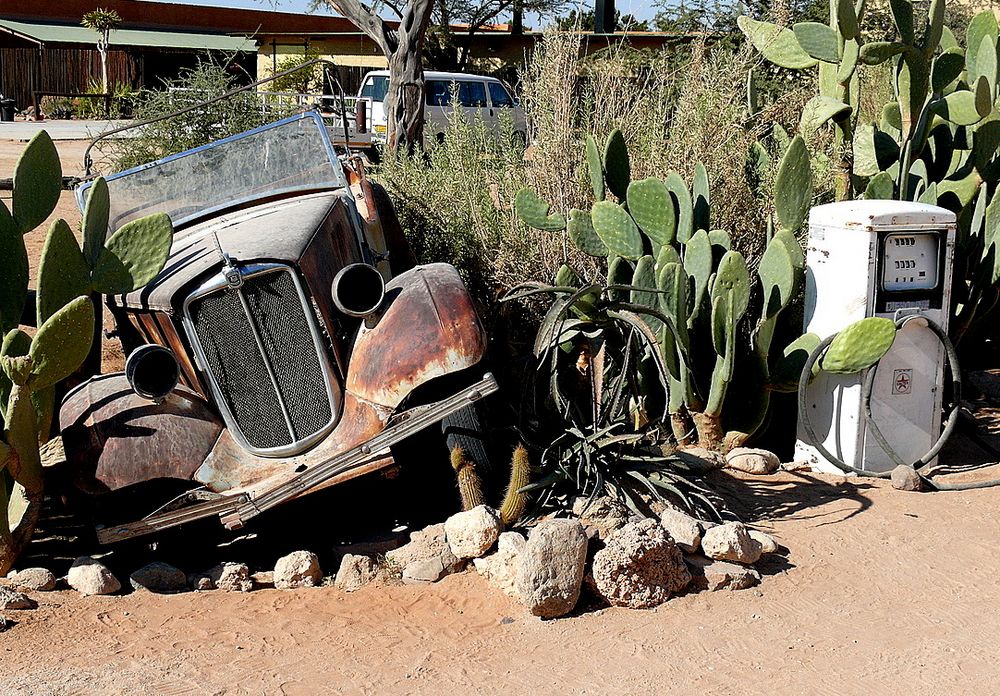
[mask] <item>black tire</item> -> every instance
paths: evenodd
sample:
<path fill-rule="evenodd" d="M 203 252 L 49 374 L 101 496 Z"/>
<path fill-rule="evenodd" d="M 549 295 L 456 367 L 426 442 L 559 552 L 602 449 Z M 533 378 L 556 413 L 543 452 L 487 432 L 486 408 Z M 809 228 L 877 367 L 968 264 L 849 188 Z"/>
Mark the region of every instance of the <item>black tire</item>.
<path fill-rule="evenodd" d="M 441 421 L 441 427 L 449 452 L 456 447 L 460 447 L 466 455 L 474 461 L 480 474 L 485 478 L 489 478 L 493 469 L 490 459 L 486 431 L 482 423 L 482 417 L 476 404 L 471 404 Z"/>

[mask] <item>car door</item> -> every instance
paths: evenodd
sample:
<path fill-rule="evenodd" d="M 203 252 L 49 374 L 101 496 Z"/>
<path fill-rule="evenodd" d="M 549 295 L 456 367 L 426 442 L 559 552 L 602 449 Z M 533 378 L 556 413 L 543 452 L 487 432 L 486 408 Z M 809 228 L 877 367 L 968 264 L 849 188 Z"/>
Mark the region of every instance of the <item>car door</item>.
<path fill-rule="evenodd" d="M 490 109 L 495 131 L 499 134 L 504 117 L 509 118 L 512 124 L 514 133 L 519 135 L 523 138 L 526 131 L 525 117 L 519 105 L 505 85 L 498 81 L 488 81 L 487 85 L 491 104 Z"/>
<path fill-rule="evenodd" d="M 477 117 L 482 119 L 487 126 L 495 130 L 496 126 L 496 120 L 492 113 L 487 95 L 486 83 L 480 80 L 459 80 L 458 85 L 458 92 L 459 100 L 467 122 L 474 123 Z"/>

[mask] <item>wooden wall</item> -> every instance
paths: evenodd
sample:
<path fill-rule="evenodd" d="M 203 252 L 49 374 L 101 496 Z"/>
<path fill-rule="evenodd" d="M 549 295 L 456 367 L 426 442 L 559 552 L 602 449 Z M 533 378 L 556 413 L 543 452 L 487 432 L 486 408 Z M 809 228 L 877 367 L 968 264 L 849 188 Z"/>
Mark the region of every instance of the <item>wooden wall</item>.
<path fill-rule="evenodd" d="M 18 109 L 26 109 L 32 102 L 32 90 L 42 90 L 68 92 L 84 92 L 91 80 L 101 82 L 101 65 L 99 53 L 95 49 L 79 48 L 41 48 L 33 47 L 0 47 L 0 92 L 6 97 L 14 97 Z M 109 50 L 108 55 L 109 80 L 111 84 L 126 83 L 134 87 L 140 87 L 143 81 L 142 58 L 141 54 L 123 50 Z"/>

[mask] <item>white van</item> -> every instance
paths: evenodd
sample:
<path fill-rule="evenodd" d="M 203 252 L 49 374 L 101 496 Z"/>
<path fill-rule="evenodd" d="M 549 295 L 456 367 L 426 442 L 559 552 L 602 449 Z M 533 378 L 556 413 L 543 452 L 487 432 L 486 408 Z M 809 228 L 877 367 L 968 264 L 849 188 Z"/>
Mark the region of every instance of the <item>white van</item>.
<path fill-rule="evenodd" d="M 512 122 L 515 136 L 525 143 L 527 129 L 524 113 L 508 87 L 497 78 L 460 73 L 425 71 L 426 93 L 424 137 L 428 143 L 432 138 L 440 142 L 443 137 L 455 107 L 452 103 L 453 84 L 457 85 L 459 106 L 470 121 L 478 115 L 499 134 L 501 126 L 501 115 L 506 109 Z M 387 70 L 370 71 L 364 78 L 358 98 L 368 101 L 369 119 L 374 141 L 385 143 L 386 137 L 386 122 L 384 101 L 388 88 L 389 74 Z"/>

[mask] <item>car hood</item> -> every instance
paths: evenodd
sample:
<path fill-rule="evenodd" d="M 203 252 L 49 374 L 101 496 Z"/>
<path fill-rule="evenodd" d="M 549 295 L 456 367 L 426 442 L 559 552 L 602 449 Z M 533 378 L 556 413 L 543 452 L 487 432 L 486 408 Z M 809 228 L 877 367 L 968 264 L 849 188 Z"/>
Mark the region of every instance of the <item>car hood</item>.
<path fill-rule="evenodd" d="M 343 205 L 345 193 L 339 190 L 299 196 L 221 215 L 176 232 L 167 264 L 159 275 L 145 287 L 127 295 L 108 298 L 113 305 L 135 310 L 149 310 L 174 313 L 188 292 L 186 286 L 223 265 L 222 252 L 239 264 L 262 261 L 298 263 L 313 238 L 339 205 Z"/>

